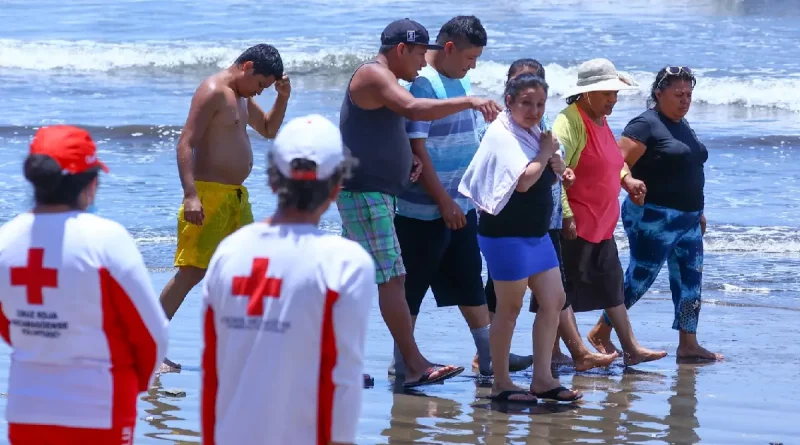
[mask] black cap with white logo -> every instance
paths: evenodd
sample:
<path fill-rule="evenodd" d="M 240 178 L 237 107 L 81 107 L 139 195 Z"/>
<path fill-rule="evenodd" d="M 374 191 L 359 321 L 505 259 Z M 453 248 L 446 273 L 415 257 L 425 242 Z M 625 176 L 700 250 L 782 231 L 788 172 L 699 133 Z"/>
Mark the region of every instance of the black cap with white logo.
<path fill-rule="evenodd" d="M 392 46 L 397 45 L 401 43 L 408 44 L 425 46 L 429 49 L 444 49 L 441 45 L 429 44 L 429 35 L 425 27 L 415 21 L 406 18 L 404 19 L 395 21 L 389 24 L 384 30 L 381 35 L 381 44 Z"/>

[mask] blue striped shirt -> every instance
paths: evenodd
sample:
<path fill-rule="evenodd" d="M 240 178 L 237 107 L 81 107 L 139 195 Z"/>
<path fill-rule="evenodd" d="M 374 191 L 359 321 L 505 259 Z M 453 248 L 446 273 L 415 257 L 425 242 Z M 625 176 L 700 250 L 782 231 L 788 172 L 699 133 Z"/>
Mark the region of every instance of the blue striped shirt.
<path fill-rule="evenodd" d="M 462 177 L 479 146 L 478 128 L 475 111 L 470 109 L 433 121 L 407 121 L 406 129 L 410 139 L 425 139 L 425 146 L 438 177 L 447 192 L 465 213 L 474 208 L 474 204 L 457 190 Z M 407 87 L 412 95 L 418 98 L 445 99 L 472 95 L 470 81 L 467 76 L 461 79 L 452 79 L 440 74 L 429 65 L 420 70 L 419 76 Z M 397 199 L 397 214 L 421 220 L 432 220 L 441 218 L 438 205 L 418 182 L 410 185 Z"/>

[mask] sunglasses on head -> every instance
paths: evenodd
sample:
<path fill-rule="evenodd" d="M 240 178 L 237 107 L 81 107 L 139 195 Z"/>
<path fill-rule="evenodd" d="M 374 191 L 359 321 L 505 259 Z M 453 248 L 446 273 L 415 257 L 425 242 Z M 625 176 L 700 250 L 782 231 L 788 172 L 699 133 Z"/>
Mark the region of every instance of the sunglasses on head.
<path fill-rule="evenodd" d="M 664 73 L 658 83 L 659 87 L 668 76 L 684 76 L 691 78 L 692 84 L 692 88 L 694 88 L 696 81 L 692 71 L 689 67 L 683 66 L 669 66 L 665 68 Z"/>

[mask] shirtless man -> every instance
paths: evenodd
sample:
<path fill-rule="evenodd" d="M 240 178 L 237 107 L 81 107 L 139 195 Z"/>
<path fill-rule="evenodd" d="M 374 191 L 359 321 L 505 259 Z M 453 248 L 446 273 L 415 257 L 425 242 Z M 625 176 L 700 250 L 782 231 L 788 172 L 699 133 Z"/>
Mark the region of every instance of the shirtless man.
<path fill-rule="evenodd" d="M 359 243 L 373 258 L 376 268 L 376 281 L 379 291 L 379 304 L 383 318 L 397 345 L 397 361 L 405 363 L 404 386 L 408 388 L 439 382 L 463 373 L 464 367 L 434 365 L 421 354 L 414 339 L 412 319 L 405 296 L 404 279 L 406 273 L 394 224 L 397 196 L 401 194 L 410 181 L 418 179 L 421 165 L 412 152 L 406 128 L 406 119 L 432 121 L 470 109 L 481 111 L 487 121 L 493 121 L 501 109 L 494 101 L 473 96 L 444 99 L 416 98 L 398 83 L 398 78 L 412 83 L 426 63 L 425 55 L 428 49 L 442 49 L 440 45 L 430 44 L 427 30 L 415 21 L 406 19 L 393 22 L 386 27 L 381 36 L 381 46 L 377 57 L 357 68 L 345 92 L 340 114 L 340 128 L 344 143 L 359 162 L 351 178 L 345 181 L 337 200 L 344 236 Z"/>
<path fill-rule="evenodd" d="M 267 44 L 258 44 L 244 51 L 231 66 L 205 79 L 194 93 L 188 116 L 177 145 L 178 168 L 184 195 L 183 202 L 178 212 L 178 239 L 174 262 L 178 271 L 161 292 L 160 301 L 170 321 L 190 290 L 203 279 L 210 259 L 217 246 L 224 238 L 243 226 L 253 222 L 247 188 L 242 185 L 251 172 L 253 161 L 251 145 L 247 132 L 248 125 L 265 138 L 274 139 L 283 121 L 291 90 L 289 78 L 283 73 L 283 62 L 277 49 Z M 271 112 L 265 113 L 252 98 L 274 84 L 277 96 Z M 165 358 L 161 371 L 177 371 L 181 366 Z"/>

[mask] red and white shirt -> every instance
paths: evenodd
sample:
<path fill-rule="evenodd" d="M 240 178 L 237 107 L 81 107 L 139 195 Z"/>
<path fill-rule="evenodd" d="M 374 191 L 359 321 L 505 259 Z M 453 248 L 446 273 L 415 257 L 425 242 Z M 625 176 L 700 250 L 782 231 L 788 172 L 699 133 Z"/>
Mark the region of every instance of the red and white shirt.
<path fill-rule="evenodd" d="M 376 292 L 374 261 L 360 245 L 337 235 L 326 233 L 311 225 L 271 225 L 261 222 L 245 226 L 224 240 L 217 248 L 210 262 L 204 282 L 204 328 L 205 342 L 202 360 L 202 422 L 203 444 L 246 444 L 251 445 L 355 443 L 363 386 L 363 352 L 370 308 Z"/>
<path fill-rule="evenodd" d="M 120 224 L 89 213 L 75 212 L 41 214 L 23 213 L 0 227 L 0 335 L 12 348 L 6 416 L 8 423 L 48 425 L 108 430 L 113 425 L 135 425 L 138 394 L 148 389 L 156 367 L 165 356 L 167 344 L 167 320 L 156 296 L 142 257 L 130 235 Z"/>

